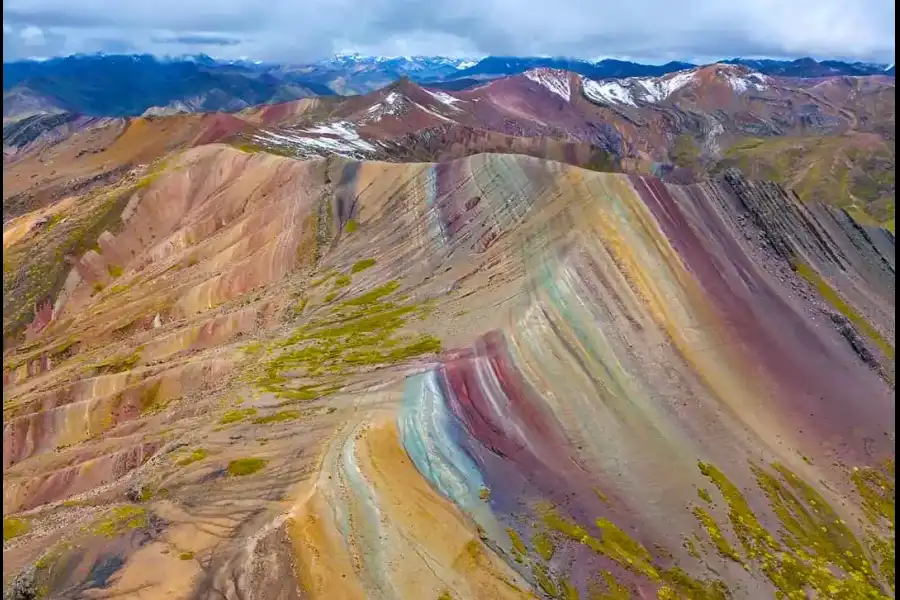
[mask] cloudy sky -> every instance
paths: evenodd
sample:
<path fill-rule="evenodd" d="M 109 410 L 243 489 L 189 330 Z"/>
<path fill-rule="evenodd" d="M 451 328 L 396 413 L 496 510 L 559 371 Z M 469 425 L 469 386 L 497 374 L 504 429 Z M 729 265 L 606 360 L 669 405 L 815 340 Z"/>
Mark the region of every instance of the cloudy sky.
<path fill-rule="evenodd" d="M 506 55 L 549 55 L 588 58 L 617 57 L 656 63 L 676 59 L 704 62 L 735 56 L 785 58 L 805 56 L 884 62 L 894 62 L 894 0 L 621 0 L 610 2 L 583 0 L 268 0 L 259 3 L 242 0 L 3 0 L 4 60 L 100 51 L 115 53 L 147 52 L 159 55 L 177 55 L 203 52 L 218 58 L 305 62 L 344 52 L 389 56 L 417 54 L 457 56 Z"/>

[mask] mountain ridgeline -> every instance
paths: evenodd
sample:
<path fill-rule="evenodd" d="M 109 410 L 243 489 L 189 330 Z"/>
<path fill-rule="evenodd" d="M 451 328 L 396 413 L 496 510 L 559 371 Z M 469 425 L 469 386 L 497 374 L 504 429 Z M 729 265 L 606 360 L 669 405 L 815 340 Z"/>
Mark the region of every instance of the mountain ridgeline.
<path fill-rule="evenodd" d="M 659 76 L 697 66 L 686 62 L 672 62 L 662 65 L 647 65 L 626 61 L 608 59 L 595 62 L 564 58 L 508 57 L 489 56 L 477 61 L 436 57 L 406 57 L 388 58 L 345 55 L 307 65 L 280 64 L 216 60 L 204 55 L 162 59 L 149 55 L 77 55 L 40 61 L 28 60 L 3 63 L 4 121 L 45 112 L 72 112 L 92 116 L 137 116 L 152 108 L 154 114 L 207 111 L 236 111 L 251 105 L 282 102 L 310 96 L 363 94 L 380 88 L 401 77 L 409 76 L 415 82 L 444 89 L 464 89 L 489 79 L 520 74 L 536 68 L 550 68 L 570 71 L 594 79 Z M 746 66 L 767 75 L 811 78 L 844 75 L 857 76 L 894 73 L 883 65 L 807 59 L 789 61 L 732 59 L 724 62 Z"/>

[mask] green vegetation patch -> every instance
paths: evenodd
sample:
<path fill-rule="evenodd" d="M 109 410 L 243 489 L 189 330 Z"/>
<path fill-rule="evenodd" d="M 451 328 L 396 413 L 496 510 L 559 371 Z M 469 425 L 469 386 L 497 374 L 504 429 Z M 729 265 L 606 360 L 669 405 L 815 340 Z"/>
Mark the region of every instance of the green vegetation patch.
<path fill-rule="evenodd" d="M 272 414 L 257 418 L 252 421 L 255 424 L 266 424 L 289 421 L 297 419 L 302 417 L 302 412 L 295 410 L 284 410 Z"/>
<path fill-rule="evenodd" d="M 507 528 L 507 533 L 511 542 L 516 560 L 521 563 L 523 558 L 528 552 L 526 545 L 515 529 Z"/>
<path fill-rule="evenodd" d="M 699 463 L 700 470 L 720 491 L 728 506 L 729 521 L 743 549 L 743 555 L 734 557 L 727 543 L 714 540 L 720 553 L 760 569 L 776 588 L 779 598 L 805 598 L 810 590 L 818 597 L 857 599 L 870 598 L 887 598 L 884 587 L 860 542 L 824 498 L 813 488 L 783 465 L 773 463 L 771 470 L 754 465 L 752 470 L 760 487 L 781 524 L 778 540 L 764 527 L 740 490 L 720 471 L 710 463 Z M 695 509 L 695 514 L 707 530 L 715 528 L 721 537 L 719 526 L 710 524 L 711 517 Z M 881 579 L 886 581 L 894 571 L 881 569 Z M 883 539 L 873 533 L 873 539 Z"/>
<path fill-rule="evenodd" d="M 340 379 L 361 369 L 392 364 L 426 354 L 440 351 L 441 345 L 439 339 L 427 334 L 406 334 L 401 331 L 409 318 L 427 314 L 429 307 L 423 304 L 396 305 L 386 299 L 400 287 L 395 280 L 342 302 L 321 317 L 296 329 L 291 335 L 273 344 L 273 357 L 263 365 L 261 374 L 253 378 L 253 382 L 262 389 L 287 399 L 296 400 L 314 399 L 340 388 Z"/>
<path fill-rule="evenodd" d="M 152 384 L 145 387 L 140 394 L 139 403 L 142 416 L 143 415 L 154 413 L 159 411 L 166 407 L 168 402 L 161 390 L 162 381 L 158 380 Z"/>
<path fill-rule="evenodd" d="M 227 411 L 220 420 L 220 424 L 225 425 L 242 421 L 256 415 L 257 411 L 255 408 L 248 408 L 244 409 L 238 409 Z"/>
<path fill-rule="evenodd" d="M 334 271 L 329 271 L 319 278 L 315 279 L 309 283 L 309 287 L 314 288 L 319 286 L 327 282 L 331 278 L 338 274 Z"/>
<path fill-rule="evenodd" d="M 38 226 L 21 240 L 4 250 L 3 291 L 4 339 L 14 338 L 23 332 L 25 325 L 33 319 L 34 306 L 55 299 L 62 287 L 71 268 L 65 257 L 79 257 L 91 249 L 99 251 L 97 240 L 105 230 L 116 234 L 122 226 L 121 215 L 133 193 L 142 185 L 146 185 L 146 179 L 129 188 L 112 186 L 78 197 L 77 208 L 67 212 L 57 212 L 44 226 Z"/>
<path fill-rule="evenodd" d="M 700 151 L 694 139 L 689 134 L 680 134 L 675 141 L 670 156 L 673 163 L 679 166 L 689 168 L 694 168 L 698 166 Z"/>
<path fill-rule="evenodd" d="M 263 146 L 252 142 L 243 142 L 241 143 L 233 144 L 233 147 L 245 153 L 252 154 L 260 152 L 288 158 L 296 158 L 296 154 L 285 148 Z"/>
<path fill-rule="evenodd" d="M 345 233 L 351 234 L 358 230 L 359 224 L 353 219 L 349 219 L 345 226 Z"/>
<path fill-rule="evenodd" d="M 103 518 L 97 521 L 90 529 L 91 533 L 109 538 L 115 537 L 127 530 L 137 529 L 145 527 L 149 524 L 148 515 L 146 509 L 133 505 L 125 505 L 114 508 Z"/>
<path fill-rule="evenodd" d="M 375 265 L 377 261 L 373 258 L 366 258 L 358 261 L 352 265 L 351 269 L 351 273 L 354 274 L 365 270 Z"/>
<path fill-rule="evenodd" d="M 175 463 L 179 466 L 186 466 L 191 464 L 197 462 L 201 461 L 205 459 L 209 456 L 209 452 L 203 448 L 194 449 L 190 454 L 183 458 L 180 459 Z"/>
<path fill-rule="evenodd" d="M 241 348 L 246 354 L 251 355 L 257 355 L 265 350 L 265 345 L 261 342 L 252 342 L 245 345 Z"/>
<path fill-rule="evenodd" d="M 309 299 L 303 295 L 298 301 L 298 302 L 291 307 L 291 312 L 294 317 L 298 317 L 302 315 L 308 305 Z"/>
<path fill-rule="evenodd" d="M 533 536 L 532 541 L 534 547 L 538 553 L 545 561 L 550 561 L 555 551 L 554 545 L 552 540 L 546 533 L 538 533 Z"/>
<path fill-rule="evenodd" d="M 141 352 L 144 347 L 140 347 L 130 354 L 124 355 L 116 355 L 112 357 L 96 363 L 93 367 L 96 372 L 103 374 L 118 373 L 132 370 L 137 365 L 141 358 Z"/>
<path fill-rule="evenodd" d="M 114 264 L 110 264 L 106 267 L 111 277 L 116 278 L 122 275 L 124 271 L 122 267 L 118 265 Z"/>
<path fill-rule="evenodd" d="M 30 525 L 27 520 L 13 517 L 3 517 L 3 536 L 4 542 L 25 534 L 30 530 Z"/>
<path fill-rule="evenodd" d="M 895 349 L 871 324 L 848 303 L 810 266 L 802 262 L 796 261 L 793 266 L 798 275 L 814 286 L 825 301 L 850 321 L 854 326 L 874 343 L 889 360 L 893 361 L 895 356 Z"/>
<path fill-rule="evenodd" d="M 717 172 L 732 166 L 740 168 L 749 178 L 770 180 L 793 188 L 803 201 L 817 201 L 847 209 L 859 222 L 886 223 L 894 218 L 895 192 L 895 157 L 893 143 L 878 143 L 853 135 L 783 136 L 771 138 L 748 138 L 738 141 L 727 150 L 724 159 L 712 169 Z"/>
<path fill-rule="evenodd" d="M 335 289 L 349 286 L 351 284 L 352 280 L 350 276 L 345 274 L 341 274 L 334 278 L 333 286 Z"/>
<path fill-rule="evenodd" d="M 881 468 L 866 467 L 854 469 L 851 478 L 863 501 L 863 507 L 867 517 L 873 525 L 878 525 L 882 519 L 887 522 L 893 531 L 895 524 L 895 470 L 894 461 L 892 458 L 885 461 Z"/>
<path fill-rule="evenodd" d="M 234 460 L 229 463 L 227 467 L 227 471 L 230 476 L 246 476 L 258 472 L 266 466 L 267 461 L 263 459 L 251 457 L 252 458 L 246 458 Z"/>

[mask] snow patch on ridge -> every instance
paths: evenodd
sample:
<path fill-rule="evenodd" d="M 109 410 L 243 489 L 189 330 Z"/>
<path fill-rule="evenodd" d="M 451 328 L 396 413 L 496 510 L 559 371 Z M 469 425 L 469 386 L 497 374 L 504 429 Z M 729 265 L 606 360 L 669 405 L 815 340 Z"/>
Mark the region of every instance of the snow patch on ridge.
<path fill-rule="evenodd" d="M 615 104 L 637 106 L 638 102 L 657 103 L 667 99 L 679 90 L 700 80 L 705 76 L 697 73 L 703 69 L 690 69 L 669 74 L 659 77 L 633 77 L 615 80 L 604 80 L 596 81 L 588 79 L 583 80 L 582 88 L 585 96 L 594 101 L 605 104 Z M 728 84 L 736 94 L 740 94 L 752 90 L 765 90 L 768 86 L 769 78 L 758 72 L 748 72 L 743 68 L 732 65 L 714 65 L 714 76 Z"/>
<path fill-rule="evenodd" d="M 763 75 L 759 73 L 752 73 L 745 78 L 728 75 L 728 80 L 733 89 L 737 92 L 741 93 L 750 89 L 762 90 L 768 88 L 765 84 L 767 78 Z"/>
<path fill-rule="evenodd" d="M 739 68 L 732 65 L 720 65 L 717 74 L 723 76 L 731 88 L 738 94 L 743 93 L 751 89 L 758 90 L 763 90 L 767 88 L 768 78 L 761 73 L 757 72 L 746 73 Z"/>
<path fill-rule="evenodd" d="M 453 105 L 456 103 L 461 102 L 461 100 L 441 91 L 433 91 L 423 88 L 426 93 L 427 93 L 441 103 L 454 108 L 456 110 L 461 110 Z"/>
<path fill-rule="evenodd" d="M 637 107 L 637 101 L 652 103 L 659 102 L 666 99 L 675 92 L 693 82 L 695 77 L 695 70 L 678 72 L 657 78 L 643 78 L 635 77 L 618 80 L 606 80 L 596 81 L 588 79 L 583 80 L 582 88 L 585 94 L 589 99 L 606 104 L 623 104 Z"/>
<path fill-rule="evenodd" d="M 403 95 L 395 91 L 391 91 L 379 102 L 367 109 L 363 120 L 369 122 L 377 121 L 386 116 L 395 115 L 400 114 L 405 104 L 405 99 Z"/>
<path fill-rule="evenodd" d="M 456 122 L 451 119 L 434 111 L 433 111 L 422 105 L 418 103 L 414 103 L 414 106 L 433 116 L 445 121 L 452 122 Z"/>
<path fill-rule="evenodd" d="M 333 154 L 354 158 L 359 158 L 377 151 L 376 147 L 361 138 L 356 131 L 354 124 L 344 121 L 338 121 L 299 131 L 283 130 L 276 131 L 264 130 L 258 135 L 253 136 L 254 141 L 266 147 L 273 146 L 290 150 L 300 157 L 309 157 Z M 313 134 L 318 137 L 312 137 L 304 134 Z"/>
<path fill-rule="evenodd" d="M 524 73 L 525 77 L 544 87 L 554 94 L 558 95 L 568 102 L 571 98 L 571 93 L 569 81 L 569 75 L 566 71 L 542 68 L 529 70 Z"/>
<path fill-rule="evenodd" d="M 647 91 L 641 99 L 648 102 L 658 102 L 667 98 L 675 92 L 689 84 L 694 80 L 695 71 L 682 71 L 663 78 L 651 78 L 637 79 L 636 82 Z"/>
<path fill-rule="evenodd" d="M 584 94 L 591 100 L 605 104 L 625 104 L 636 107 L 636 103 L 632 100 L 630 91 L 615 81 L 599 82 L 584 78 L 582 87 Z"/>

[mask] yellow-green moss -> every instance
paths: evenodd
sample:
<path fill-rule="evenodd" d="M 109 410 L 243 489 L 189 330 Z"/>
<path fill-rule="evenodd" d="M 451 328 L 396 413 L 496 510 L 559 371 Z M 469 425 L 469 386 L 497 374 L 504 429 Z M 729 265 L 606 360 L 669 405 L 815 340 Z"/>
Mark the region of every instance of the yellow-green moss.
<path fill-rule="evenodd" d="M 177 461 L 176 464 L 179 466 L 186 466 L 191 464 L 197 462 L 201 461 L 205 459 L 209 456 L 209 452 L 203 448 L 199 448 L 194 450 L 187 456 Z"/>
<path fill-rule="evenodd" d="M 375 265 L 377 261 L 373 258 L 367 258 L 358 261 L 352 265 L 351 269 L 351 273 L 353 274 L 361 272 Z"/>
<path fill-rule="evenodd" d="M 354 233 L 358 228 L 358 223 L 353 219 L 349 219 L 345 226 L 345 232 L 349 234 Z"/>
<path fill-rule="evenodd" d="M 254 144 L 250 143 L 239 143 L 232 146 L 244 153 L 253 154 L 261 151 L 260 147 Z"/>
<path fill-rule="evenodd" d="M 310 282 L 309 287 L 314 288 L 319 286 L 328 281 L 329 279 L 338 273 L 334 271 L 329 271 L 321 277 Z"/>
<path fill-rule="evenodd" d="M 94 523 L 90 530 L 95 535 L 101 535 L 108 538 L 112 538 L 128 529 L 139 529 L 147 526 L 149 522 L 146 509 L 138 506 L 130 505 L 124 505 L 112 509 L 106 516 Z"/>
<path fill-rule="evenodd" d="M 184 561 L 188 560 L 192 560 L 194 557 L 194 553 L 192 552 L 183 552 L 179 554 L 179 559 Z"/>
<path fill-rule="evenodd" d="M 489 489 L 485 487 L 481 487 L 479 490 L 479 498 L 484 501 L 486 501 L 490 499 L 490 491 Z"/>
<path fill-rule="evenodd" d="M 379 303 L 383 297 L 390 295 L 398 289 L 400 285 L 395 279 L 357 296 L 341 302 L 341 307 L 367 307 Z"/>
<path fill-rule="evenodd" d="M 782 524 L 781 541 L 777 540 L 762 526 L 741 492 L 718 469 L 707 463 L 699 463 L 701 472 L 718 487 L 729 506 L 729 520 L 746 553 L 746 560 L 752 560 L 768 578 L 776 589 L 778 598 L 805 598 L 810 590 L 819 597 L 858 599 L 887 597 L 860 543 L 842 520 L 818 492 L 783 465 L 772 464 L 773 473 L 754 464 L 752 470 L 773 511 Z"/>
<path fill-rule="evenodd" d="M 542 565 L 538 563 L 534 563 L 532 566 L 532 572 L 541 590 L 547 595 L 552 598 L 557 598 L 559 591 L 553 580 L 548 575 L 547 569 Z"/>
<path fill-rule="evenodd" d="M 683 546 L 688 552 L 691 556 L 697 559 L 700 559 L 700 555 L 693 540 L 688 537 L 684 537 L 682 544 Z"/>
<path fill-rule="evenodd" d="M 288 421 L 297 419 L 301 417 L 302 413 L 296 410 L 284 410 L 272 414 L 257 418 L 252 421 L 255 424 L 265 424 Z"/>
<path fill-rule="evenodd" d="M 227 471 L 230 476 L 243 476 L 250 475 L 257 472 L 266 466 L 267 461 L 263 459 L 251 457 L 252 458 L 246 458 L 234 460 L 228 464 Z"/>
<path fill-rule="evenodd" d="M 114 264 L 109 264 L 107 267 L 109 273 L 111 277 L 116 278 L 121 276 L 124 271 L 122 267 L 118 265 Z"/>
<path fill-rule="evenodd" d="M 527 548 L 524 542 L 516 531 L 511 528 L 507 528 L 506 531 L 509 538 L 512 544 L 514 553 L 520 563 L 521 561 L 521 557 L 527 556 Z"/>
<path fill-rule="evenodd" d="M 118 373 L 132 370 L 137 365 L 141 358 L 141 353 L 142 347 L 140 347 L 133 352 L 127 355 L 116 355 L 112 357 L 95 364 L 93 368 L 100 373 Z"/>
<path fill-rule="evenodd" d="M 895 348 L 871 324 L 848 303 L 810 266 L 797 260 L 794 265 L 797 274 L 814 286 L 825 301 L 844 316 L 858 329 L 874 343 L 889 360 L 893 361 L 895 356 Z"/>
<path fill-rule="evenodd" d="M 293 316 L 301 316 L 306 308 L 308 304 L 309 299 L 303 295 L 298 301 L 291 309 Z"/>
<path fill-rule="evenodd" d="M 36 231 L 4 249 L 3 306 L 4 339 L 8 341 L 16 340 L 27 324 L 34 319 L 34 306 L 53 301 L 61 290 L 71 268 L 65 256 L 81 256 L 89 250 L 96 247 L 96 241 L 103 231 L 116 232 L 121 224 L 121 213 L 134 190 L 117 185 L 85 194 L 79 197 L 76 210 L 66 213 L 57 213 L 57 218 L 51 218 L 53 226 Z"/>
<path fill-rule="evenodd" d="M 25 534 L 30 530 L 30 525 L 27 520 L 13 517 L 3 517 L 3 536 L 4 542 Z"/>
<path fill-rule="evenodd" d="M 427 305 L 410 305 L 398 306 L 384 299 L 399 287 L 398 282 L 391 282 L 344 301 L 323 316 L 312 320 L 289 335 L 273 344 L 273 356 L 252 379 L 262 390 L 295 400 L 313 399 L 339 389 L 342 377 L 362 368 L 396 363 L 429 353 L 440 351 L 441 341 L 428 334 L 404 334 L 399 332 L 410 316 L 426 314 Z M 315 314 L 323 314 L 322 308 Z"/>
<path fill-rule="evenodd" d="M 626 586 L 619 583 L 611 572 L 602 569 L 601 574 L 601 582 L 591 586 L 589 594 L 590 600 L 631 600 L 632 596 L 630 589 Z"/>
<path fill-rule="evenodd" d="M 562 600 L 580 600 L 580 595 L 577 588 L 573 585 L 565 578 L 561 578 L 559 583 L 561 588 L 561 596 Z"/>
<path fill-rule="evenodd" d="M 611 503 L 610 502 L 607 496 L 600 489 L 596 488 L 594 488 L 594 492 L 601 501 L 605 504 L 609 505 Z"/>
<path fill-rule="evenodd" d="M 729 517 L 735 528 L 735 532 L 742 546 L 751 557 L 757 557 L 775 542 L 770 533 L 761 525 L 756 516 L 750 508 L 741 492 L 716 468 L 710 463 L 698 463 L 700 472 L 711 480 L 719 489 L 729 508 Z"/>
<path fill-rule="evenodd" d="M 161 380 L 158 380 L 150 385 L 145 387 L 140 396 L 140 409 L 142 414 L 149 414 L 160 410 L 165 407 L 167 403 L 165 398 L 161 391 Z"/>
<path fill-rule="evenodd" d="M 721 529 L 713 517 L 707 511 L 700 507 L 693 507 L 693 513 L 702 526 L 706 531 L 708 536 L 721 556 L 741 563 L 741 558 L 724 536 Z"/>
<path fill-rule="evenodd" d="M 346 287 L 350 285 L 352 281 L 351 277 L 349 275 L 341 274 L 334 278 L 333 284 L 334 288 Z"/>
<path fill-rule="evenodd" d="M 627 569 L 644 577 L 651 581 L 663 584 L 660 597 L 672 600 L 686 598 L 702 600 L 724 600 L 727 596 L 727 590 L 723 582 L 716 580 L 709 581 L 692 578 L 676 566 L 664 570 L 653 564 L 653 558 L 646 548 L 628 535 L 609 520 L 602 518 L 596 519 L 596 524 L 602 534 L 601 540 L 594 536 L 584 527 L 563 517 L 551 506 L 538 507 L 544 522 L 549 528 L 576 542 L 586 546 L 598 554 L 608 557 Z"/>
<path fill-rule="evenodd" d="M 851 476 L 852 481 L 856 487 L 863 501 L 863 507 L 869 520 L 877 525 L 882 518 L 889 523 L 892 529 L 895 527 L 895 496 L 894 473 L 894 461 L 891 459 L 886 462 L 883 471 L 871 467 L 855 468 Z"/>
<path fill-rule="evenodd" d="M 249 355 L 255 355 L 261 352 L 265 349 L 265 345 L 260 342 L 252 342 L 245 345 L 241 348 L 243 352 Z"/>
<path fill-rule="evenodd" d="M 226 425 L 244 420 L 255 415 L 258 411 L 254 408 L 248 408 L 244 409 L 237 409 L 226 412 L 220 420 L 220 424 Z"/>
<path fill-rule="evenodd" d="M 532 538 L 532 542 L 535 549 L 541 557 L 546 561 L 550 561 L 554 553 L 554 547 L 553 542 L 547 534 L 543 533 L 537 533 Z"/>
<path fill-rule="evenodd" d="M 704 488 L 698 488 L 697 493 L 698 493 L 698 497 L 708 504 L 712 504 L 712 498 L 708 491 Z"/>

